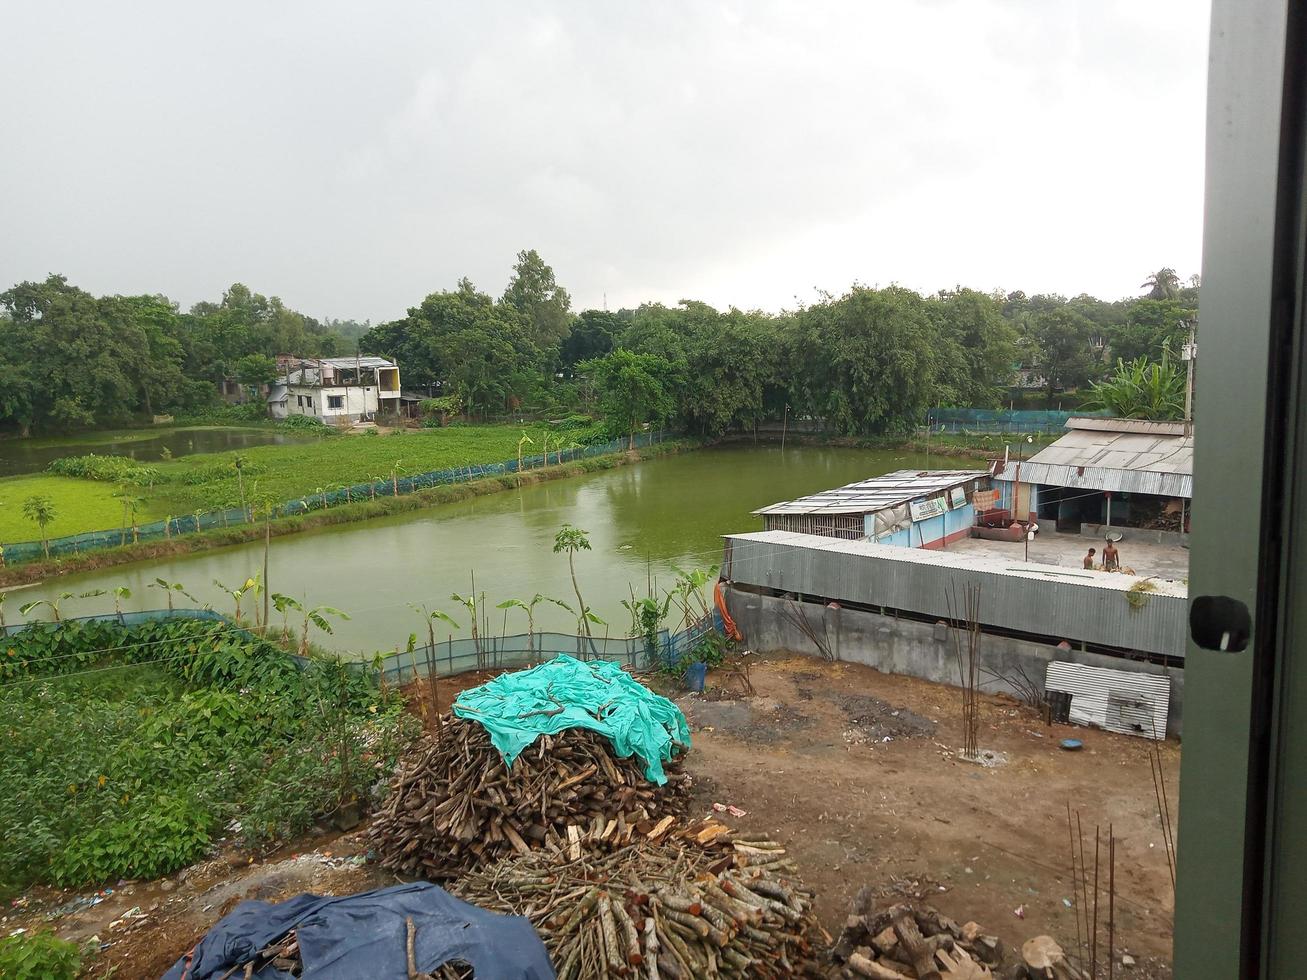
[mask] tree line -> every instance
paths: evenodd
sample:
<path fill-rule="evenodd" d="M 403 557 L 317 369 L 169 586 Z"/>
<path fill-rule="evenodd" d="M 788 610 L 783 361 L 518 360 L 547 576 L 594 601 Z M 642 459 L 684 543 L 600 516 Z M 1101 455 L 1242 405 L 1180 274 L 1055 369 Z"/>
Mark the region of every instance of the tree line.
<path fill-rule="evenodd" d="M 1048 399 L 1109 375 L 1115 359 L 1156 358 L 1180 345 L 1197 310 L 1198 280 L 1183 286 L 1172 268 L 1151 274 L 1140 297 L 1111 302 L 1093 297 L 986 293 L 961 287 L 926 296 L 900 286 L 875 288 L 855 284 L 848 292 L 781 314 L 716 308 L 688 299 L 672 307 L 650 302 L 633 309 L 572 311 L 570 297 L 537 251 L 520 252 L 508 287 L 498 300 L 462 278 L 455 289 L 432 293 L 403 318 L 373 327 L 360 341 L 365 352 L 394 358 L 401 364 L 405 385 L 423 388 L 431 397 L 452 395 L 473 415 L 496 416 L 528 408 L 587 407 L 597 409 L 622 433 L 647 423 L 665 424 L 710 437 L 788 415 L 822 420 L 832 430 L 849 435 L 891 434 L 909 430 L 935 405 L 996 407 L 1004 403 L 1021 374 L 1038 381 Z"/>
<path fill-rule="evenodd" d="M 1046 399 L 1107 376 L 1116 360 L 1155 359 L 1178 348 L 1197 309 L 1197 277 L 1185 286 L 1171 268 L 1150 275 L 1139 297 L 1107 302 L 1094 297 L 989 293 L 960 287 L 925 296 L 900 286 L 859 286 L 779 314 L 714 308 L 702 302 L 648 303 L 633 309 L 573 311 L 570 295 L 536 250 L 520 252 L 505 290 L 497 299 L 463 278 L 450 290 L 431 293 L 399 319 L 373 326 L 346 321 L 318 321 L 235 283 L 218 302 L 200 302 L 184 312 L 164 296 L 94 296 L 57 275 L 0 292 L 0 415 L 22 433 L 124 423 L 145 413 L 198 413 L 216 401 L 215 382 L 230 378 L 252 385 L 273 379 L 272 355 L 339 356 L 357 352 L 394 358 L 400 365 L 405 389 L 458 403 L 472 418 L 501 417 L 527 411 L 599 410 L 620 433 L 651 422 L 711 437 L 783 417 L 821 419 L 831 430 L 850 435 L 894 434 L 912 428 L 932 405 L 994 407 L 1004 404 L 1019 377 L 1042 386 Z"/>
<path fill-rule="evenodd" d="M 325 356 L 351 354 L 369 325 L 343 321 L 322 322 L 287 308 L 279 298 L 260 295 L 236 283 L 216 302 L 199 302 L 185 312 L 163 295 L 97 297 L 69 283 L 63 275 L 51 275 L 42 282 L 23 282 L 0 294 L 0 418 L 22 434 L 124 424 L 145 414 L 202 412 L 219 402 L 216 383 L 228 378 L 252 385 L 270 381 L 275 371 L 273 355 L 280 352 Z"/>

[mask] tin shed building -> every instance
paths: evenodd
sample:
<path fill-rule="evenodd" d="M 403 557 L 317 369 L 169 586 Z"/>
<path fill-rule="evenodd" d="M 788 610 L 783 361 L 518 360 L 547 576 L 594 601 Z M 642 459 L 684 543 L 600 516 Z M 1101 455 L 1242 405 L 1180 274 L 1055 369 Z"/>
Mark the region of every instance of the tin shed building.
<path fill-rule="evenodd" d="M 759 509 L 753 513 L 762 517 L 766 531 L 783 531 L 850 540 L 868 539 L 879 543 L 918 548 L 944 548 L 949 542 L 969 536 L 975 517 L 973 494 L 990 489 L 990 475 L 984 470 L 901 470 Z"/>

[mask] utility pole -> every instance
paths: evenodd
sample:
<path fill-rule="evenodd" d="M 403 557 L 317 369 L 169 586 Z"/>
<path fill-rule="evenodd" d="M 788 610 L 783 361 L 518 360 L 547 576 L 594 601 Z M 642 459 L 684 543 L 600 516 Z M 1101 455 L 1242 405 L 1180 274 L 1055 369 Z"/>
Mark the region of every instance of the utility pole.
<path fill-rule="evenodd" d="M 1182 350 L 1182 358 L 1186 361 L 1187 367 L 1186 389 L 1184 419 L 1184 430 L 1185 436 L 1192 436 L 1192 412 L 1195 365 L 1197 352 L 1196 341 L 1196 329 L 1194 321 L 1190 321 L 1188 340 Z"/>

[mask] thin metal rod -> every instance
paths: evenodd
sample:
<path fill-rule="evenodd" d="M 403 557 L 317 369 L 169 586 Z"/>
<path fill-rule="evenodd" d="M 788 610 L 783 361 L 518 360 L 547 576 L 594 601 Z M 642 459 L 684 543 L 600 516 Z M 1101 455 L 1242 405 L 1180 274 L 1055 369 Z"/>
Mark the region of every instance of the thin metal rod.
<path fill-rule="evenodd" d="M 1091 977 L 1098 978 L 1098 917 L 1099 893 L 1100 849 L 1100 827 L 1095 825 L 1095 861 L 1094 870 L 1093 921 L 1091 945 Z"/>
<path fill-rule="evenodd" d="M 1077 937 L 1077 958 L 1083 971 L 1084 965 L 1084 955 L 1081 925 L 1081 904 L 1076 869 L 1077 865 L 1074 829 L 1073 830 L 1070 804 L 1067 800 L 1067 821 L 1071 855 L 1072 889 L 1074 900 L 1073 912 L 1076 923 Z"/>
<path fill-rule="evenodd" d="M 1112 824 L 1109 824 L 1109 887 L 1108 934 L 1108 980 L 1114 980 L 1114 907 L 1115 893 L 1114 872 L 1115 838 Z"/>

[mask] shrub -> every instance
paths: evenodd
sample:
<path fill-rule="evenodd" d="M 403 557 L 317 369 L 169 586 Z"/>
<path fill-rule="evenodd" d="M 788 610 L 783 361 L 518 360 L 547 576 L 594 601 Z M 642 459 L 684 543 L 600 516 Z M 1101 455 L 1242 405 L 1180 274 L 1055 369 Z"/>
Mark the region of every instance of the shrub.
<path fill-rule="evenodd" d="M 159 471 L 150 467 L 143 466 L 131 458 L 120 456 L 102 456 L 93 454 L 60 458 L 50 463 L 46 471 L 58 475 L 108 482 L 127 483 L 138 485 L 157 482 L 159 478 Z"/>
<path fill-rule="evenodd" d="M 82 957 L 78 945 L 61 939 L 49 932 L 38 932 L 10 936 L 0 940 L 0 976 L 13 980 L 73 980 L 80 974 Z"/>
<path fill-rule="evenodd" d="M 69 840 L 52 861 L 51 876 L 56 885 L 69 886 L 100 882 L 121 877 L 153 878 L 185 866 L 199 859 L 207 849 L 213 818 L 193 801 L 184 797 L 162 795 L 133 805 L 117 819 L 99 822 L 84 833 Z"/>
<path fill-rule="evenodd" d="M 321 434 L 336 434 L 337 430 L 332 426 L 328 425 L 318 418 L 313 416 L 297 415 L 292 415 L 279 421 L 278 426 L 286 429 L 310 431 Z"/>
<path fill-rule="evenodd" d="M 400 704 L 383 702 L 371 676 L 331 658 L 298 659 L 224 621 L 172 619 L 128 627 L 112 621 L 41 624 L 8 636 L 0 648 L 0 676 L 27 681 L 0 685 L 0 841 L 0 896 L 44 878 L 69 887 L 123 877 L 152 877 L 192 863 L 206 851 L 214 831 L 237 821 L 248 844 L 266 844 L 301 831 L 346 800 L 370 800 L 415 732 Z"/>

